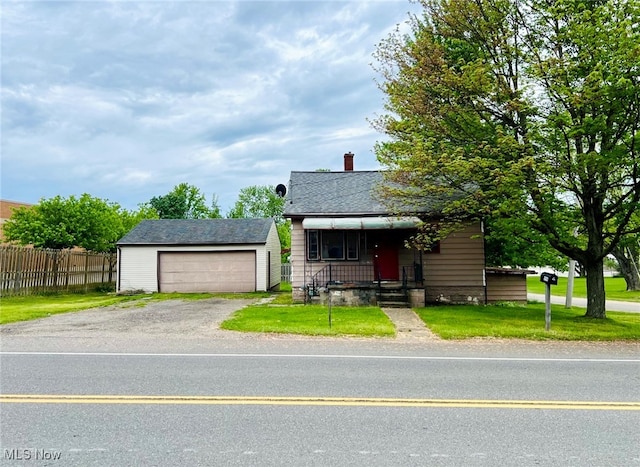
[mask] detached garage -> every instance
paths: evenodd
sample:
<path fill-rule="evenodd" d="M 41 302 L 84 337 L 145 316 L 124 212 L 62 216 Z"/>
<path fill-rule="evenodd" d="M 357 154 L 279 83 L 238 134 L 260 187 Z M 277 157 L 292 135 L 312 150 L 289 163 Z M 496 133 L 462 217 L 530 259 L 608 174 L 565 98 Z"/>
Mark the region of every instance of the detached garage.
<path fill-rule="evenodd" d="M 117 292 L 140 290 L 147 292 L 246 292 L 271 290 L 279 287 L 281 270 L 280 243 L 275 223 L 272 219 L 215 219 L 181 220 L 166 219 L 143 221 L 118 242 L 118 267 Z"/>

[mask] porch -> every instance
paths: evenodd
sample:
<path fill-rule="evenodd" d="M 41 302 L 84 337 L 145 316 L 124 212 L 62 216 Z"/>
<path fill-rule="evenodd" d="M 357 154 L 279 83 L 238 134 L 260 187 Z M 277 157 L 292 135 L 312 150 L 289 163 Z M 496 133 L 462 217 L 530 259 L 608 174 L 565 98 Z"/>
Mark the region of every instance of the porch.
<path fill-rule="evenodd" d="M 375 305 L 389 307 L 401 307 L 424 306 L 424 285 L 422 263 L 415 263 L 399 266 L 399 280 L 384 280 L 379 268 L 371 264 L 357 264 L 329 263 L 325 265 L 311 276 L 311 280 L 304 286 L 304 303 L 314 302 L 327 303 L 330 299 L 334 305 Z"/>
<path fill-rule="evenodd" d="M 300 303 L 328 301 L 328 292 L 331 288 L 335 293 L 332 297 L 346 304 L 379 304 L 379 297 L 389 288 L 396 288 L 392 293 L 403 294 L 413 307 L 422 306 L 426 303 L 486 303 L 483 242 L 480 224 L 474 224 L 462 231 L 455 232 L 435 245 L 428 252 L 407 247 L 407 240 L 415 233 L 415 229 L 400 228 L 384 230 L 342 230 L 304 229 L 302 220 L 294 220 L 292 224 L 292 290 L 293 300 Z"/>

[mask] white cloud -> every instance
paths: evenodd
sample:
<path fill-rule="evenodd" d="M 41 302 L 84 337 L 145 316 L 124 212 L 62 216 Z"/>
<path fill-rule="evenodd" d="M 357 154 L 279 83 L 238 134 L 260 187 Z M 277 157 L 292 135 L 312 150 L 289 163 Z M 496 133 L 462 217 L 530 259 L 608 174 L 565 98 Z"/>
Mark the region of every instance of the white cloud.
<path fill-rule="evenodd" d="M 176 183 L 187 182 L 199 187 L 210 196 L 217 193 L 224 212 L 232 205 L 240 189 L 248 185 L 285 183 L 291 170 L 341 169 L 343 152 L 356 152 L 356 168 L 369 169 L 377 167 L 371 148 L 379 137 L 369 126 L 366 119 L 381 111 L 383 97 L 373 81 L 375 74 L 369 65 L 374 47 L 416 6 L 402 0 L 389 2 L 327 1 L 308 2 L 134 1 L 96 2 L 4 2 L 1 7 L 2 35 L 2 197 L 30 202 L 46 197 L 87 192 L 131 207 L 170 190 Z"/>

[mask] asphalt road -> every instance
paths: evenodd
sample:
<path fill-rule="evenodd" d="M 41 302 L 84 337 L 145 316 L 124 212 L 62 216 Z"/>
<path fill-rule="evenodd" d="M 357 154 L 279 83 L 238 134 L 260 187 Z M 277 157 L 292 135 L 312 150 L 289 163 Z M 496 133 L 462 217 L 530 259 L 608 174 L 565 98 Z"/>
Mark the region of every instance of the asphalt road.
<path fill-rule="evenodd" d="M 205 311 L 170 303 L 149 317 L 151 333 L 146 333 L 139 309 L 104 316 L 95 310 L 61 318 L 51 317 L 37 323 L 3 326 L 0 357 L 0 465 L 118 466 L 123 465 L 313 465 L 558 466 L 623 466 L 640 464 L 640 346 L 636 343 L 515 342 L 506 340 L 438 341 L 395 341 L 391 339 L 341 339 L 247 334 L 219 331 L 214 324 L 233 308 L 213 301 Z"/>
<path fill-rule="evenodd" d="M 190 355 L 5 353 L 1 354 L 3 403 L 0 416 L 3 462 L 13 463 L 9 457 L 16 452 L 60 454 L 62 465 L 530 465 L 633 465 L 640 462 L 640 399 L 640 359 L 617 358 L 614 350 L 608 359 L 526 358 L 431 357 L 410 351 L 405 356 L 369 355 L 355 352 L 349 357 L 335 355 L 201 354 Z M 38 400 L 7 399 L 9 395 L 39 395 Z M 86 400 L 87 395 L 102 397 Z"/>

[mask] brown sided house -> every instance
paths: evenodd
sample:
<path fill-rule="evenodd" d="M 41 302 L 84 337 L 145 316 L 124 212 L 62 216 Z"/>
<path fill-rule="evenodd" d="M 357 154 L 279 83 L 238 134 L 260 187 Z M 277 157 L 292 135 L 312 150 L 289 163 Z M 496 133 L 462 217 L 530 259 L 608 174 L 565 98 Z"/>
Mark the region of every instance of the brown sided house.
<path fill-rule="evenodd" d="M 393 217 L 375 194 L 383 181 L 383 173 L 379 171 L 353 171 L 353 154 L 345 154 L 345 170 L 341 172 L 291 172 L 284 216 L 292 220 L 291 250 L 292 284 L 294 298 L 301 301 L 328 293 L 328 285 L 334 299 L 347 303 L 409 302 L 413 306 L 420 306 L 427 302 L 486 303 L 484 247 L 481 224 L 470 225 L 463 231 L 453 233 L 429 252 L 405 247 L 406 240 L 417 232 L 418 217 Z M 415 213 L 423 217 L 428 216 L 428 210 Z"/>
<path fill-rule="evenodd" d="M 487 303 L 484 245 L 481 223 L 477 223 L 450 235 L 429 252 L 406 247 L 406 241 L 416 232 L 420 218 L 428 219 L 431 214 L 427 208 L 417 210 L 414 217 L 393 217 L 375 194 L 383 180 L 383 173 L 379 171 L 353 171 L 353 154 L 345 154 L 345 170 L 341 172 L 291 172 L 284 215 L 292 221 L 291 259 L 292 269 L 292 284 L 294 299 L 300 301 L 331 298 L 334 303 L 360 304 L 372 303 L 420 306 L 430 302 L 471 303 Z"/>

